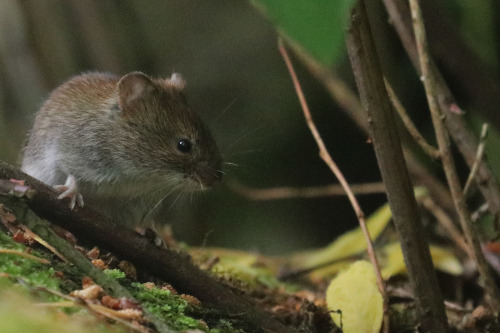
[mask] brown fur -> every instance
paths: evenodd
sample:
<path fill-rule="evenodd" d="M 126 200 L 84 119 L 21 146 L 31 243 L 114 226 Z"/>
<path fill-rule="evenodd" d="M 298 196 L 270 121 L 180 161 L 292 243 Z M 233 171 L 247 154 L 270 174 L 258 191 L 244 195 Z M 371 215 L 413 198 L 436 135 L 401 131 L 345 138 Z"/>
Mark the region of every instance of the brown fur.
<path fill-rule="evenodd" d="M 198 116 L 188 108 L 183 90 L 184 82 L 176 73 L 169 79 L 153 79 L 140 72 L 134 72 L 121 77 L 99 73 L 89 73 L 74 77 L 53 91 L 38 113 L 24 153 L 22 170 L 52 186 L 63 184 L 69 175 L 73 176 L 86 204 L 115 220 L 130 226 L 151 223 L 150 213 L 164 197 L 174 190 L 190 190 L 209 187 L 221 180 L 221 158 L 210 132 Z M 192 147 L 188 153 L 178 149 L 179 140 L 191 141 Z"/>

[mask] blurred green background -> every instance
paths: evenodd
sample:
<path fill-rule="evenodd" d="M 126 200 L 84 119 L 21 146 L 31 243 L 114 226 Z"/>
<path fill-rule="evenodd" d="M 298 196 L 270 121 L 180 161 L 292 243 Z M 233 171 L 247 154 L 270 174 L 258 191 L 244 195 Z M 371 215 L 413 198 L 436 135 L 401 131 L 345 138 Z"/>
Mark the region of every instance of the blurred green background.
<path fill-rule="evenodd" d="M 226 167 L 226 182 L 236 181 L 255 187 L 326 185 L 336 180 L 318 156 L 318 150 L 306 126 L 290 79 L 277 48 L 277 34 L 273 21 L 283 30 L 297 28 L 306 42 L 321 36 L 303 34 L 305 27 L 323 29 L 314 7 L 321 2 L 311 1 L 312 10 L 289 14 L 295 1 L 265 1 L 255 2 L 227 0 L 146 0 L 1 0 L 0 5 L 0 159 L 18 165 L 23 144 L 35 113 L 51 90 L 73 75 L 88 71 L 102 71 L 122 74 L 139 69 L 153 76 L 170 76 L 173 71 L 182 73 L 188 84 L 187 94 L 191 108 L 199 112 L 209 125 L 227 162 L 236 163 L 235 167 Z M 304 248 L 321 246 L 358 224 L 346 197 L 252 202 L 238 195 L 225 184 L 209 192 L 198 194 L 164 212 L 178 239 L 193 245 L 210 245 L 234 247 L 268 253 L 283 253 Z M 299 63 L 295 61 L 311 110 L 328 148 L 349 182 L 356 183 L 380 180 L 375 158 L 367 138 L 332 100 L 324 89 Z M 432 137 L 422 88 L 391 27 L 381 2 L 370 2 L 370 11 L 384 23 L 376 26 L 375 32 L 384 67 L 389 77 L 398 83 L 397 90 L 424 133 Z M 469 1 L 443 0 L 445 12 L 461 31 L 461 35 L 494 74 L 498 75 L 498 4 L 493 0 Z M 338 12 L 330 5 L 332 17 L 336 18 L 330 43 L 324 49 L 333 55 L 322 60 L 334 69 L 354 88 L 343 40 L 346 4 L 332 1 L 341 5 Z M 367 214 L 386 201 L 384 195 L 360 196 L 360 203 Z M 295 21 L 279 21 L 284 17 Z"/>

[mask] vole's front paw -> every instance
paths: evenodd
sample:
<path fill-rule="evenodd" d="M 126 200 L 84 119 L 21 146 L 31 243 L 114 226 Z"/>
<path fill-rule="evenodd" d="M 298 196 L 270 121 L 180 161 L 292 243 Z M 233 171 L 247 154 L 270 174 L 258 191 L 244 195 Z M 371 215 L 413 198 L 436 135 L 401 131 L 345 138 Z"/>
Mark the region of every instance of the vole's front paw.
<path fill-rule="evenodd" d="M 154 230 L 154 228 L 137 227 L 133 229 L 139 234 L 144 237 L 151 243 L 152 243 L 158 247 L 163 248 L 168 250 L 169 246 L 165 240 Z"/>
<path fill-rule="evenodd" d="M 64 185 L 58 185 L 54 186 L 55 190 L 61 193 L 58 197 L 58 199 L 70 198 L 70 202 L 69 206 L 71 210 L 73 210 L 77 202 L 79 207 L 83 207 L 84 203 L 82 195 L 78 192 L 78 186 L 75 177 L 69 174 Z"/>

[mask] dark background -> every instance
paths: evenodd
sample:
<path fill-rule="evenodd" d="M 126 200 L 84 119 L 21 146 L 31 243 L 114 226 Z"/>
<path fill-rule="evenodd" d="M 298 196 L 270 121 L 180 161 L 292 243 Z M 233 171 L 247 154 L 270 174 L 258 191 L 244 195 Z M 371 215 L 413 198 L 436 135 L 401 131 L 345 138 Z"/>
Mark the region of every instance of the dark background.
<path fill-rule="evenodd" d="M 0 4 L 0 159 L 18 164 L 24 139 L 32 123 L 33 115 L 51 90 L 73 75 L 87 71 L 105 71 L 120 74 L 140 70 L 154 76 L 170 76 L 173 71 L 181 73 L 187 81 L 189 103 L 209 124 L 226 161 L 238 164 L 226 167 L 226 183 L 211 191 L 196 195 L 165 209 L 165 216 L 178 239 L 192 245 L 209 245 L 233 247 L 270 253 L 284 253 L 305 248 L 323 246 L 343 232 L 358 225 L 347 198 L 297 199 L 262 202 L 252 202 L 234 193 L 227 184 L 236 180 L 252 187 L 299 186 L 325 185 L 336 182 L 334 177 L 318 156 L 318 150 L 306 125 L 290 79 L 277 48 L 277 34 L 273 26 L 250 2 L 229 0 L 196 1 L 138 0 L 23 0 L 2 0 Z M 333 157 L 350 183 L 380 180 L 373 151 L 368 139 L 331 99 L 324 89 L 295 61 L 313 116 Z M 431 134 L 426 106 L 422 88 L 389 24 L 378 26 L 375 32 L 386 72 L 397 84 L 397 89 L 416 122 L 426 135 Z M 493 2 L 481 1 L 473 8 L 461 1 L 445 1 L 450 16 L 462 30 L 467 32 L 465 37 L 494 70 L 498 69 L 494 37 L 481 30 L 488 22 L 477 19 L 477 11 L 495 7 Z M 366 215 L 385 202 L 385 195 L 360 196 L 360 202 Z M 334 68 L 353 86 L 348 59 L 344 52 Z M 386 13 L 379 3 L 370 10 L 387 23 Z"/>

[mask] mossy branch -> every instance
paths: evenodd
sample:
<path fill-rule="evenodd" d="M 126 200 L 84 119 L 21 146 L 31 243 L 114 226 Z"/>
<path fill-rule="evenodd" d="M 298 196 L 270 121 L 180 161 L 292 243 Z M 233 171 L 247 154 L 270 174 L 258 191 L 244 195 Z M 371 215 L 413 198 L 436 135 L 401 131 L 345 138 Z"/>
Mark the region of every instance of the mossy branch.
<path fill-rule="evenodd" d="M 57 199 L 57 193 L 50 187 L 46 185 L 4 162 L 0 161 L 0 179 L 17 179 L 24 180 L 31 189 L 37 191 L 29 198 L 25 198 L 28 207 L 37 215 L 56 225 L 72 232 L 77 238 L 96 245 L 132 263 L 138 268 L 150 273 L 173 285 L 179 291 L 193 295 L 207 305 L 215 307 L 220 311 L 229 315 L 237 317 L 253 326 L 265 329 L 270 332 L 296 332 L 271 317 L 268 313 L 253 306 L 247 298 L 241 295 L 236 295 L 227 287 L 218 282 L 194 265 L 187 254 L 157 247 L 144 237 L 113 222 L 108 220 L 87 208 L 71 211 L 68 207 L 66 201 Z M 3 201 L 8 197 L 15 202 L 22 199 L 4 195 L 13 189 L 2 188 L 3 181 L 0 185 L 0 197 Z M 89 266 L 85 270 L 85 274 L 90 274 L 95 268 Z M 44 238 L 48 232 L 37 230 Z M 67 248 L 57 249 L 65 254 Z"/>
<path fill-rule="evenodd" d="M 83 254 L 78 251 L 67 241 L 56 234 L 52 229 L 50 223 L 36 215 L 28 206 L 25 201 L 18 197 L 9 195 L 1 195 L 4 189 L 11 188 L 3 181 L 0 185 L 0 202 L 10 209 L 15 215 L 17 220 L 20 221 L 59 252 L 64 254 L 65 258 L 88 276 L 105 290 L 109 294 L 117 298 L 123 297 L 133 299 L 132 295 L 127 289 L 123 287 L 114 279 L 108 276 L 101 270 L 92 264 Z M 165 333 L 175 333 L 176 331 L 171 329 L 164 323 L 150 313 L 146 313 L 147 318 L 156 326 L 158 332 Z"/>

